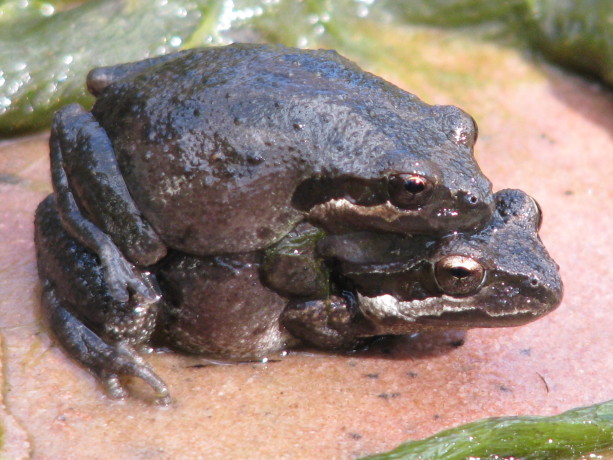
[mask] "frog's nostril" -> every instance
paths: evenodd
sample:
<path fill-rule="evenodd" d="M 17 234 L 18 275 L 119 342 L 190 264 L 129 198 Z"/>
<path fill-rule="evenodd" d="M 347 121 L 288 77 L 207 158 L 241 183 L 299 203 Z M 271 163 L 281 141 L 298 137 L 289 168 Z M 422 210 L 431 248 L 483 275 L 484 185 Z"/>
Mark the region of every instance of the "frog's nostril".
<path fill-rule="evenodd" d="M 473 207 L 479 204 L 480 200 L 479 199 L 476 195 L 472 194 L 469 192 L 462 192 L 462 197 L 464 202 L 469 206 Z"/>

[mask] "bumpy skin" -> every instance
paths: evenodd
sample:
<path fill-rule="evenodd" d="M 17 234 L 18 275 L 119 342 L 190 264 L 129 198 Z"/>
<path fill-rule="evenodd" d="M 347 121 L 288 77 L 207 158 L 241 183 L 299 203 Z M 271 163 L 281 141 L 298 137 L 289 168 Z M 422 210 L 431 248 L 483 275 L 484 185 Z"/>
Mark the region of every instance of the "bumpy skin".
<path fill-rule="evenodd" d="M 93 70 L 88 77 L 88 88 L 98 97 L 90 115 L 77 105 L 66 106 L 55 116 L 51 138 L 53 179 L 64 228 L 100 257 L 115 299 L 127 300 L 129 287 L 151 299 L 155 297 L 128 261 L 139 266 L 149 266 L 164 257 L 167 247 L 196 255 L 239 253 L 266 248 L 283 237 L 301 221 L 307 219 L 334 233 L 361 229 L 409 234 L 443 234 L 453 230 L 475 230 L 488 222 L 493 206 L 490 183 L 479 170 L 472 153 L 478 130 L 470 116 L 453 106 L 429 106 L 414 96 L 362 70 L 333 51 L 315 51 L 263 45 L 232 45 L 225 47 L 190 50 L 140 62 Z M 416 206 L 399 207 L 390 200 L 390 177 L 400 173 L 425 177 L 429 184 L 428 199 Z"/>
<path fill-rule="evenodd" d="M 167 387 L 137 353 L 152 340 L 190 353 L 203 353 L 222 358 L 257 358 L 304 342 L 326 349 L 350 348 L 369 336 L 410 333 L 422 329 L 512 326 L 533 320 L 558 307 L 563 292 L 557 268 L 538 239 L 540 212 L 534 200 L 519 190 L 505 190 L 496 194 L 497 209 L 488 227 L 474 234 L 459 234 L 442 238 L 407 238 L 366 233 L 326 236 L 307 226 L 299 227 L 284 246 L 292 251 L 274 249 L 234 255 L 198 257 L 172 251 L 163 261 L 151 267 L 152 274 L 138 270 L 159 296 L 151 301 L 135 294 L 128 302 L 119 302 L 112 297 L 99 260 L 66 232 L 60 222 L 53 196 L 45 200 L 37 210 L 35 224 L 39 273 L 43 283 L 43 307 L 51 327 L 68 353 L 98 376 L 115 398 L 126 395 L 117 377 L 127 374 L 139 376 L 155 389 L 161 404 L 169 401 Z M 460 295 L 445 294 L 447 287 L 465 279 L 462 271 L 447 270 L 443 281 L 436 267 L 450 257 L 474 260 L 483 269 L 475 285 Z M 327 276 L 320 276 L 320 270 L 332 271 L 333 286 L 326 285 Z M 328 263 L 328 269 L 310 262 L 319 257 Z M 283 289 L 283 296 L 274 290 L 296 281 L 296 287 Z M 157 279 L 162 293 L 154 288 Z M 291 260 L 294 251 L 300 257 Z"/>

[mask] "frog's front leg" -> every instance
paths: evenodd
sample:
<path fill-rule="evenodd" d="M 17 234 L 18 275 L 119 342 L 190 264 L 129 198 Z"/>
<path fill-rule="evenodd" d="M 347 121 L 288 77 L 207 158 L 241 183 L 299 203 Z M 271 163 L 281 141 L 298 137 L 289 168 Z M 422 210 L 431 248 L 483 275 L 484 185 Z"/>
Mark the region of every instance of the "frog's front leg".
<path fill-rule="evenodd" d="M 169 401 L 168 389 L 162 380 L 138 354 L 137 349 L 146 345 L 155 328 L 159 301 L 150 301 L 138 294 L 133 294 L 127 302 L 118 302 L 112 296 L 104 279 L 101 266 L 97 258 L 83 247 L 64 230 L 56 210 L 54 197 L 50 196 L 39 205 L 35 219 L 35 234 L 38 268 L 43 287 L 42 304 L 44 315 L 59 342 L 71 357 L 85 366 L 105 385 L 112 397 L 123 398 L 126 393 L 120 381 L 120 376 L 129 375 L 141 378 L 155 390 L 158 402 L 166 405 Z M 147 285 L 147 289 L 159 296 L 155 281 L 149 273 L 143 272 L 140 277 Z"/>
<path fill-rule="evenodd" d="M 70 104 L 56 113 L 53 123 L 50 141 L 52 180 L 57 201 L 57 208 L 65 229 L 84 246 L 98 255 L 105 270 L 105 277 L 114 298 L 120 301 L 128 301 L 128 288 L 148 300 L 153 300 L 156 294 L 148 288 L 146 283 L 128 260 L 140 266 L 152 265 L 166 254 L 166 247 L 150 225 L 144 220 L 131 197 L 118 166 L 111 143 L 105 132 L 90 114 L 77 104 Z"/>
<path fill-rule="evenodd" d="M 300 301 L 294 300 L 289 302 L 281 316 L 281 323 L 292 335 L 304 341 L 320 348 L 329 349 L 351 349 L 356 347 L 363 338 L 374 335 L 374 329 L 367 319 L 360 313 L 354 296 L 348 292 L 344 292 L 342 296 L 331 296 L 327 299 Z"/>

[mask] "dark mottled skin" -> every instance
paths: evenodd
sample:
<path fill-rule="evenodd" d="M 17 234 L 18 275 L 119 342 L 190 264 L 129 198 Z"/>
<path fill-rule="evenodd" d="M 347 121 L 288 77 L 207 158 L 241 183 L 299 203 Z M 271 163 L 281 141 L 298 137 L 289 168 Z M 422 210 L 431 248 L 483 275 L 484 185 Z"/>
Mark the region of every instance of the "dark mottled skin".
<path fill-rule="evenodd" d="M 223 358 L 254 358 L 302 343 L 329 349 L 352 347 L 365 338 L 386 334 L 403 334 L 426 329 L 510 326 L 534 320 L 557 307 L 562 297 L 562 286 L 556 265 L 550 258 L 538 237 L 540 213 L 535 201 L 519 190 L 505 190 L 495 194 L 497 207 L 490 223 L 481 232 L 448 236 L 438 240 L 431 237 L 408 238 L 364 233 L 324 236 L 305 227 L 293 233 L 287 247 L 294 247 L 303 258 L 295 258 L 296 270 L 292 269 L 291 251 L 263 251 L 221 256 L 197 257 L 174 251 L 147 272 L 139 271 L 161 297 L 151 301 L 134 294 L 128 302 L 118 302 L 111 294 L 98 259 L 82 246 L 62 228 L 52 195 L 37 210 L 35 224 L 39 273 L 43 284 L 43 309 L 55 334 L 68 353 L 98 376 L 115 398 L 126 395 L 117 377 L 127 374 L 141 377 L 155 389 L 160 402 L 168 403 L 167 387 L 138 355 L 138 347 L 146 346 L 152 340 L 180 350 Z M 440 276 L 433 267 L 448 256 L 469 258 L 483 268 L 483 275 L 469 291 L 461 295 L 446 294 Z M 321 288 L 320 267 L 311 265 L 313 248 L 327 263 L 332 275 L 332 286 Z M 299 279 L 295 289 L 278 293 L 270 284 L 271 279 L 282 286 Z M 310 241 L 301 239 L 301 234 L 317 235 Z"/>
<path fill-rule="evenodd" d="M 278 46 L 240 45 L 190 50 L 145 61 L 93 70 L 88 77 L 88 88 L 98 98 L 90 114 L 77 105 L 69 105 L 56 114 L 51 137 L 53 180 L 64 227 L 78 240 L 101 257 L 114 297 L 127 300 L 127 287 L 154 298 L 127 261 L 143 267 L 162 259 L 169 248 L 196 255 L 239 253 L 265 248 L 282 238 L 301 221 L 308 220 L 335 234 L 359 229 L 410 234 L 444 234 L 451 231 L 479 229 L 489 220 L 493 207 L 490 183 L 481 172 L 472 154 L 478 131 L 471 117 L 454 106 L 430 106 L 414 96 L 361 69 L 333 51 L 300 50 Z M 390 198 L 390 177 L 398 173 L 415 174 L 427 179 L 432 188 L 429 198 L 418 206 L 401 207 Z"/>

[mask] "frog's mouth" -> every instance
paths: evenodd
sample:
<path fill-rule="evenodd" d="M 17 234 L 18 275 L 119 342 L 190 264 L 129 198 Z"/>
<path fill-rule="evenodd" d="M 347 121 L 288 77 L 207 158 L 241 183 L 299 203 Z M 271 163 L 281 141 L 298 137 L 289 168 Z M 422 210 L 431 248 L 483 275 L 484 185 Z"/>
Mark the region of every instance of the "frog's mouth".
<path fill-rule="evenodd" d="M 358 304 L 361 311 L 376 327 L 379 334 L 407 334 L 424 327 L 435 328 L 483 328 L 519 326 L 530 322 L 552 311 L 559 303 L 559 299 L 547 299 L 543 301 L 538 301 L 533 298 L 520 295 L 515 297 L 502 308 L 495 308 L 491 303 L 479 302 L 479 298 L 469 301 L 465 298 L 458 298 L 445 295 L 425 299 L 409 301 L 401 301 L 390 295 L 384 295 L 373 297 L 364 296 L 358 293 Z"/>

